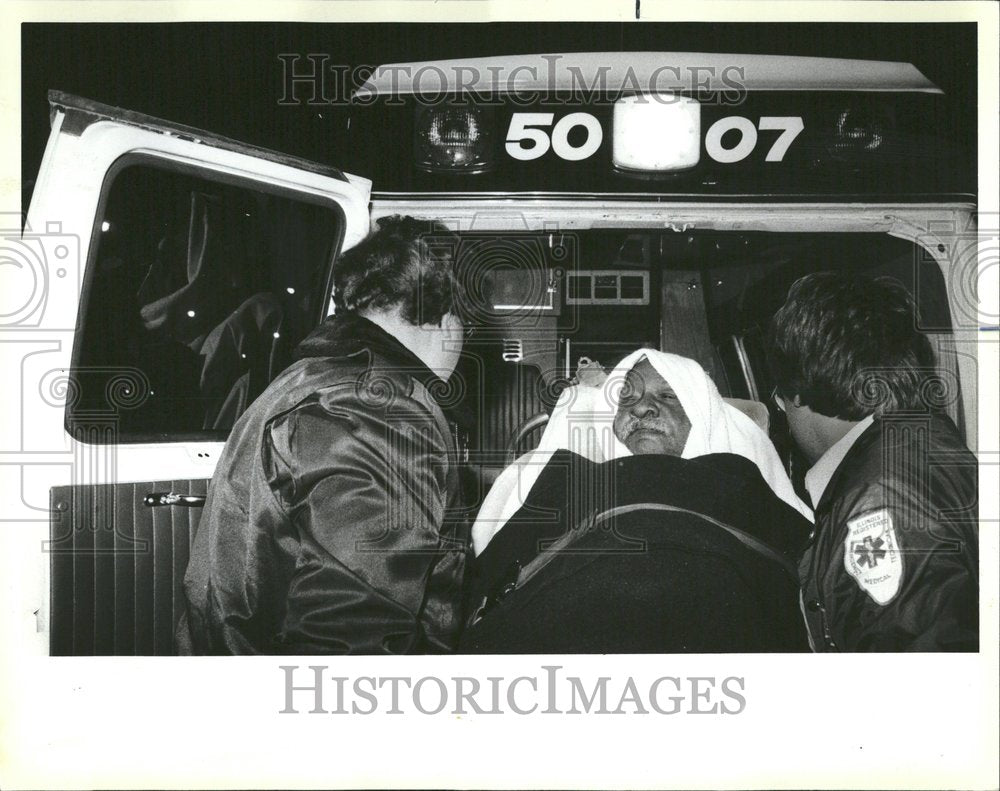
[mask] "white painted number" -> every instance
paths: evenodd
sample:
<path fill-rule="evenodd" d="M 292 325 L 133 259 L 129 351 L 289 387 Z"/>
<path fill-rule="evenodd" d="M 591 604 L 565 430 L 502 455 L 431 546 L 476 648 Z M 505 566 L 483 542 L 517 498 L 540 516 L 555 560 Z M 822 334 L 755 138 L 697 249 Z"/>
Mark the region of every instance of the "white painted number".
<path fill-rule="evenodd" d="M 710 157 L 719 163 L 734 163 L 745 159 L 752 151 L 756 145 L 757 139 L 757 131 L 752 121 L 744 117 L 738 116 L 731 116 L 717 121 L 711 126 L 706 135 L 705 142 L 706 150 Z M 727 149 L 722 146 L 722 139 L 725 134 L 733 130 L 740 131 L 740 138 L 734 147 Z"/>
<path fill-rule="evenodd" d="M 583 160 L 594 154 L 600 147 L 603 137 L 603 130 L 598 120 L 593 116 L 587 113 L 577 112 L 568 115 L 559 120 L 553 129 L 552 136 L 552 143 L 553 151 L 562 159 L 573 161 Z M 574 147 L 570 145 L 568 138 L 570 130 L 577 126 L 583 126 L 587 131 L 587 137 L 581 145 Z"/>
<path fill-rule="evenodd" d="M 738 162 L 749 156 L 756 146 L 758 137 L 757 130 L 782 132 L 765 156 L 765 161 L 772 162 L 782 161 L 792 142 L 804 128 L 802 117 L 761 117 L 756 127 L 747 117 L 732 116 L 717 120 L 708 130 L 705 140 L 706 151 L 713 160 L 725 164 Z M 722 144 L 723 135 L 734 129 L 740 133 L 739 141 L 732 148 L 725 148 Z"/>
<path fill-rule="evenodd" d="M 801 117 L 761 117 L 758 124 L 760 130 L 765 131 L 778 130 L 783 131 L 773 145 L 766 156 L 764 161 L 782 161 L 791 144 L 798 135 L 805 128 Z"/>
<path fill-rule="evenodd" d="M 547 127 L 553 123 L 554 113 L 516 113 L 512 116 L 506 139 L 506 151 L 511 157 L 523 161 L 534 160 L 544 155 L 551 147 L 555 154 L 564 160 L 579 161 L 591 156 L 599 149 L 603 139 L 603 130 L 597 118 L 587 113 L 577 112 L 563 117 L 555 124 L 550 137 L 543 129 L 531 127 Z M 578 125 L 584 127 L 588 133 L 584 142 L 576 146 L 570 145 L 569 132 Z M 524 148 L 521 142 L 531 142 L 530 147 Z"/>
<path fill-rule="evenodd" d="M 507 135 L 506 150 L 509 155 L 516 159 L 524 161 L 532 160 L 542 156 L 549 150 L 550 142 L 548 135 L 540 129 L 529 128 L 529 124 L 537 126 L 549 126 L 553 123 L 554 113 L 516 113 L 512 116 Z M 532 145 L 526 149 L 521 146 L 521 141 L 531 141 Z"/>

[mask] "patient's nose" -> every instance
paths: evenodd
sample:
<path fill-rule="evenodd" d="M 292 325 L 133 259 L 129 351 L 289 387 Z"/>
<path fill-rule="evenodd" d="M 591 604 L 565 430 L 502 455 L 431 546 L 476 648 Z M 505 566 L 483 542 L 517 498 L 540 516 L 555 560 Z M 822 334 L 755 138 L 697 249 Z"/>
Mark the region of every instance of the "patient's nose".
<path fill-rule="evenodd" d="M 644 395 L 636 404 L 633 408 L 633 413 L 637 418 L 642 419 L 654 417 L 658 416 L 658 410 L 654 399 Z"/>

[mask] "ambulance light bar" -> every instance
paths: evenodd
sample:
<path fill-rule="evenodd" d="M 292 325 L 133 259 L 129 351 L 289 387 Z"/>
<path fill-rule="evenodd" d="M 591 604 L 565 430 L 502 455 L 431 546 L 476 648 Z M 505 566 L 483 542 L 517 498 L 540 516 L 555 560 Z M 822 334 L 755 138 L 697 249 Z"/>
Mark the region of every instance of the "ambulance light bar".
<path fill-rule="evenodd" d="M 491 107 L 424 106 L 417 110 L 414 135 L 415 163 L 418 169 L 428 172 L 481 173 L 491 169 L 495 163 L 494 127 Z"/>
<path fill-rule="evenodd" d="M 669 172 L 689 169 L 697 165 L 700 159 L 701 139 L 701 108 L 699 102 L 693 99 L 671 94 L 637 94 L 619 99 L 614 106 L 612 159 L 615 167 L 624 171 Z"/>

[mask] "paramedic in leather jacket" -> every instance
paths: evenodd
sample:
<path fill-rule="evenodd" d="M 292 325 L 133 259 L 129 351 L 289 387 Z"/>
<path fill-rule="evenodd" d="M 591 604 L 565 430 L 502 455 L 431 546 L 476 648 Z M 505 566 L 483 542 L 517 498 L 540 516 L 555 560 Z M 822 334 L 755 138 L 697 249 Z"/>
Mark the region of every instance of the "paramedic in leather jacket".
<path fill-rule="evenodd" d="M 771 325 L 771 352 L 779 405 L 786 412 L 792 437 L 813 465 L 804 479 L 815 509 L 815 535 L 801 563 L 802 603 L 814 650 L 853 651 L 978 651 L 978 557 L 976 460 L 964 444 L 953 422 L 939 410 L 954 393 L 942 388 L 930 342 L 917 328 L 916 308 L 907 290 L 896 280 L 820 272 L 797 280 Z"/>
<path fill-rule="evenodd" d="M 196 535 L 185 580 L 187 610 L 178 627 L 178 647 L 182 653 L 371 653 L 445 652 L 453 647 L 461 623 L 460 600 L 467 541 L 448 512 L 459 505 L 453 435 L 436 398 L 444 395 L 462 347 L 462 325 L 453 312 L 458 292 L 451 257 L 427 241 L 430 229 L 438 240 L 443 228 L 395 216 L 338 261 L 334 269 L 336 311 L 300 344 L 297 361 L 277 377 L 236 423 L 219 460 Z"/>

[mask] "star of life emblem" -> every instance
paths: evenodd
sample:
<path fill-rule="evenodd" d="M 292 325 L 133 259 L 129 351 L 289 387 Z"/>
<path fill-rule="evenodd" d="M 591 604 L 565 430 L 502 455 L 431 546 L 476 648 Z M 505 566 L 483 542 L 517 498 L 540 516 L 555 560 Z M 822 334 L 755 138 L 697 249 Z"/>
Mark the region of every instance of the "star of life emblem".
<path fill-rule="evenodd" d="M 882 509 L 858 517 L 848 522 L 848 528 L 844 549 L 844 568 L 878 605 L 887 605 L 898 592 L 902 580 L 903 564 L 896 534 L 888 510 Z"/>

